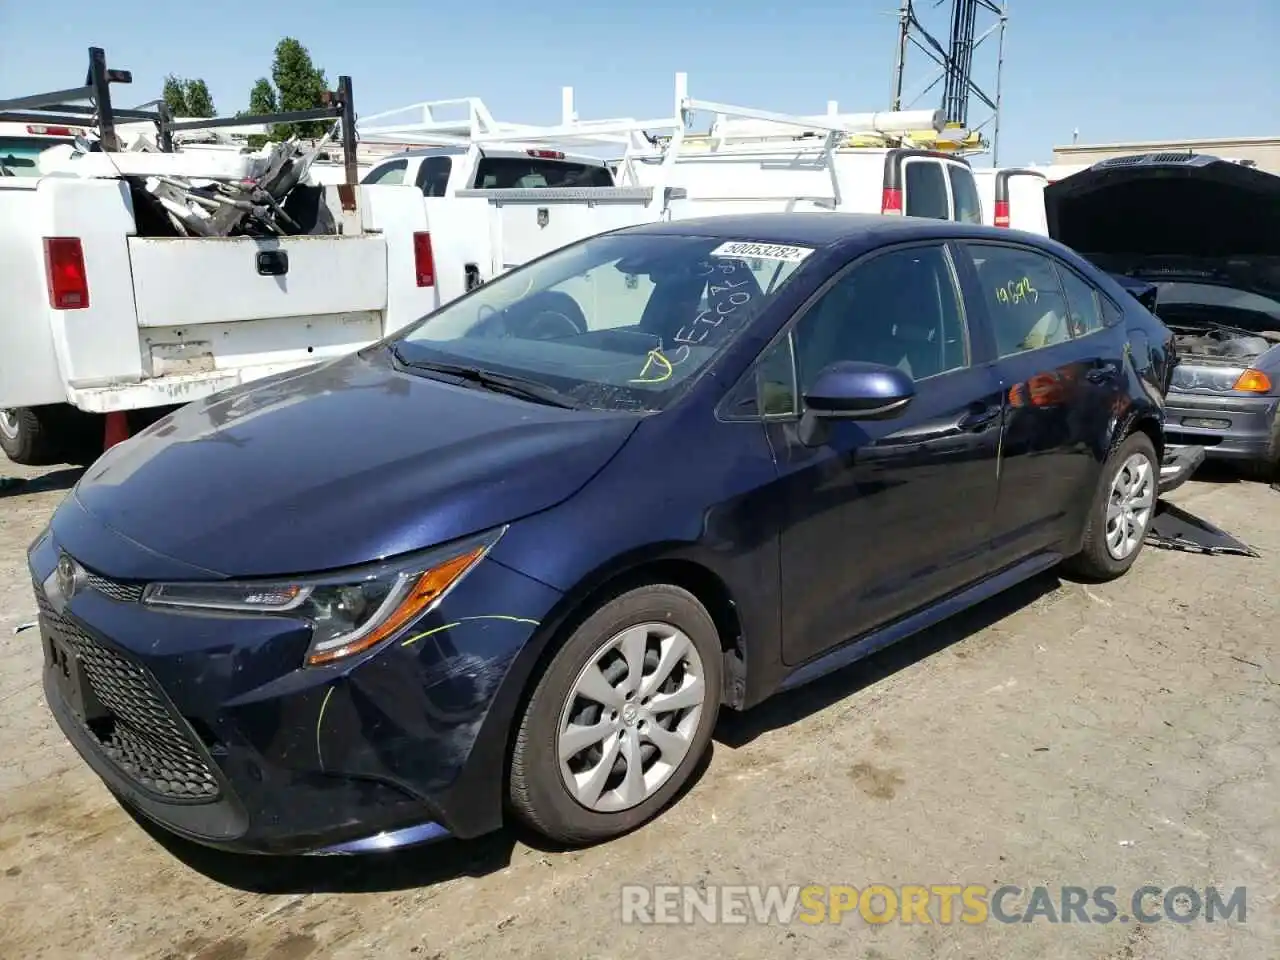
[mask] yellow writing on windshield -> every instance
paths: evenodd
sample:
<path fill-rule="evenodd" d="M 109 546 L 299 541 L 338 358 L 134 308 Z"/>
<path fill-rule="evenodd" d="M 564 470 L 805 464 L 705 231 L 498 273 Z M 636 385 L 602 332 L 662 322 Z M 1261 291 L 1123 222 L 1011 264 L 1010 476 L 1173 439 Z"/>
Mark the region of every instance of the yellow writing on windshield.
<path fill-rule="evenodd" d="M 631 383 L 660 383 L 672 378 L 674 365 L 664 354 L 660 347 L 649 351 L 644 365 L 638 378 L 630 380 Z"/>
<path fill-rule="evenodd" d="M 1011 280 L 995 289 L 995 294 L 997 301 L 1003 304 L 1018 304 L 1023 302 L 1038 303 L 1038 292 L 1027 276 L 1015 280 Z"/>

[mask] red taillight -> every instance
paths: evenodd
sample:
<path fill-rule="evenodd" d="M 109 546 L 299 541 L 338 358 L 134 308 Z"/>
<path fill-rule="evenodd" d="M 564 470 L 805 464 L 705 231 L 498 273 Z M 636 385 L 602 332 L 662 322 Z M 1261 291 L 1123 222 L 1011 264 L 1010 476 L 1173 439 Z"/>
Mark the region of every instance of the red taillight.
<path fill-rule="evenodd" d="M 416 281 L 418 287 L 430 287 L 434 285 L 434 263 L 430 232 L 416 232 L 413 236 L 414 262 L 415 267 Z"/>
<path fill-rule="evenodd" d="M 893 215 L 903 215 L 903 196 L 901 188 L 893 188 L 887 187 L 883 189 L 882 198 L 882 214 Z"/>
<path fill-rule="evenodd" d="M 85 134 L 82 129 L 63 126 L 28 125 L 26 129 L 29 134 L 36 135 L 40 135 L 70 137 L 81 136 Z"/>
<path fill-rule="evenodd" d="M 44 238 L 46 274 L 50 307 L 56 310 L 83 309 L 89 307 L 89 291 L 80 238 L 56 238 Z"/>
<path fill-rule="evenodd" d="M 562 160 L 565 156 L 563 152 L 550 150 L 530 149 L 526 151 L 529 156 L 537 158 Z"/>
<path fill-rule="evenodd" d="M 995 201 L 994 225 L 997 227 L 1002 227 L 1006 228 L 1010 227 L 1010 206 L 1009 201 Z"/>

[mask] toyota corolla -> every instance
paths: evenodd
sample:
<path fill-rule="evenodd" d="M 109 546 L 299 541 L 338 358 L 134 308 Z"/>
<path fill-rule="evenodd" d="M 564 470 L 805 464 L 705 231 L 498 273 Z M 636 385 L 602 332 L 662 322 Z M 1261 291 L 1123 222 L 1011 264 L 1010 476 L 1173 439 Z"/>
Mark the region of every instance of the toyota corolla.
<path fill-rule="evenodd" d="M 184 407 L 108 452 L 88 470 L 28 552 L 40 617 L 46 699 L 63 732 L 121 802 L 167 829 L 205 844 L 257 852 L 358 852 L 497 829 L 509 812 L 558 841 L 589 843 L 632 829 L 658 813 L 692 776 L 722 706 L 741 709 L 849 663 L 1032 575 L 1063 563 L 1095 579 L 1121 576 L 1137 557 L 1157 503 L 1170 333 L 1108 276 L 1053 241 L 1011 231 L 912 218 L 779 214 L 642 225 L 584 240 L 510 272 L 358 354 L 257 382 Z"/>

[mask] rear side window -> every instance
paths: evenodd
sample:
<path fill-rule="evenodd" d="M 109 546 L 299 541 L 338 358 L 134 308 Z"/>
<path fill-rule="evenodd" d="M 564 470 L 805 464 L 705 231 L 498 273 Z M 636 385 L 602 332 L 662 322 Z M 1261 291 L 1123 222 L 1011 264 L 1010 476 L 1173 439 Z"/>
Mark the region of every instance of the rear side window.
<path fill-rule="evenodd" d="M 476 187 L 480 189 L 515 189 L 573 187 L 608 187 L 614 185 L 607 168 L 541 158 L 485 157 L 477 164 Z"/>
<path fill-rule="evenodd" d="M 982 224 L 981 205 L 971 169 L 956 164 L 947 164 L 946 168 L 950 182 L 955 209 L 955 221 L 978 224 Z"/>
<path fill-rule="evenodd" d="M 967 243 L 965 247 L 973 260 L 978 276 L 987 313 L 991 319 L 998 355 L 1003 358 L 1069 341 L 1071 337 L 1069 326 L 1070 315 L 1054 264 L 1050 258 L 1036 251 L 1017 247 Z"/>
<path fill-rule="evenodd" d="M 362 183 L 369 185 L 375 184 L 386 185 L 403 185 L 407 164 L 407 160 L 396 160 L 376 168 L 366 175 Z"/>
<path fill-rule="evenodd" d="M 905 215 L 946 220 L 951 218 L 942 164 L 931 160 L 909 160 L 904 162 Z"/>
<path fill-rule="evenodd" d="M 417 178 L 418 185 L 426 197 L 445 197 L 452 168 L 452 159 L 447 156 L 431 156 L 423 159 Z"/>
<path fill-rule="evenodd" d="M 1104 327 L 1099 301 L 1099 295 L 1095 288 L 1062 264 L 1058 264 L 1058 270 L 1070 315 L 1072 333 L 1076 336 L 1081 336 L 1100 330 Z"/>

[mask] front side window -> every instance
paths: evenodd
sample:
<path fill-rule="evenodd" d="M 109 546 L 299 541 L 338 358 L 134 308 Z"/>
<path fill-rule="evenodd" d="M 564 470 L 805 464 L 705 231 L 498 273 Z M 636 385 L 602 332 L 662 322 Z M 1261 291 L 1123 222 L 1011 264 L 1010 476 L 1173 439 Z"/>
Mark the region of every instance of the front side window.
<path fill-rule="evenodd" d="M 974 243 L 965 245 L 977 271 L 982 296 L 993 327 L 999 357 L 1005 357 L 1071 340 L 1068 307 L 1053 262 L 1044 254 L 1025 248 Z"/>
<path fill-rule="evenodd" d="M 709 237 L 648 234 L 616 234 L 590 238 L 505 274 L 421 320 L 392 342 L 393 351 L 410 370 L 417 365 L 429 376 L 432 364 L 475 369 L 538 383 L 566 398 L 573 405 L 597 409 L 660 410 L 670 404 L 707 364 L 755 320 L 804 263 L 813 248 L 732 241 Z"/>
<path fill-rule="evenodd" d="M 905 215 L 945 220 L 950 219 L 950 210 L 942 164 L 933 160 L 909 160 L 904 160 Z"/>

